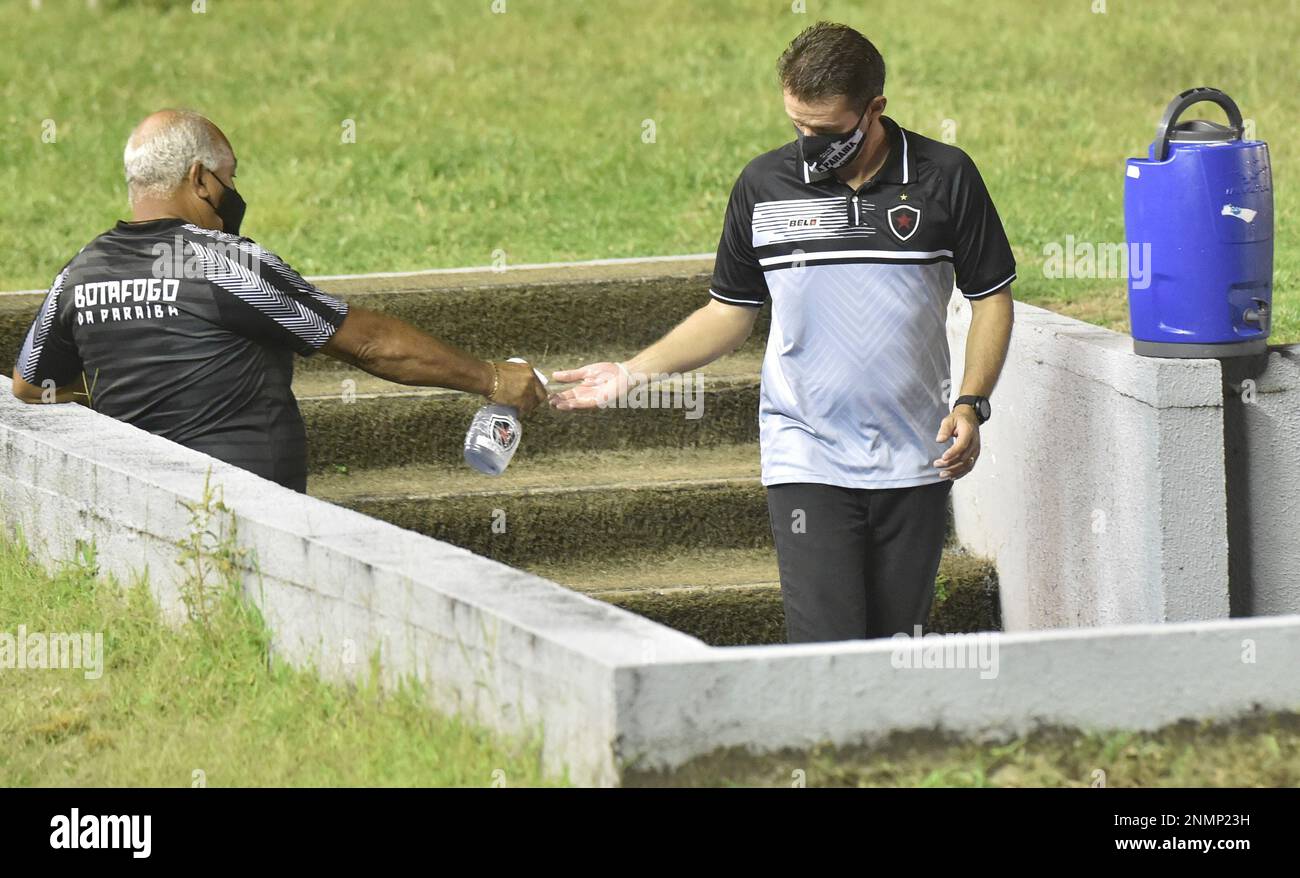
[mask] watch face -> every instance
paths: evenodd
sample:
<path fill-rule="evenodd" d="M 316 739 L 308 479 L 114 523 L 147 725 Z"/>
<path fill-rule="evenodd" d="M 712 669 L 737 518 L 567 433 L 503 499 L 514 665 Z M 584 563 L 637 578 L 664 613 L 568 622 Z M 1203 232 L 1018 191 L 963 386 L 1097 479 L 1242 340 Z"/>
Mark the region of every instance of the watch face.
<path fill-rule="evenodd" d="M 991 406 L 988 399 L 980 399 L 976 406 L 977 412 L 981 421 L 987 420 L 991 414 Z"/>

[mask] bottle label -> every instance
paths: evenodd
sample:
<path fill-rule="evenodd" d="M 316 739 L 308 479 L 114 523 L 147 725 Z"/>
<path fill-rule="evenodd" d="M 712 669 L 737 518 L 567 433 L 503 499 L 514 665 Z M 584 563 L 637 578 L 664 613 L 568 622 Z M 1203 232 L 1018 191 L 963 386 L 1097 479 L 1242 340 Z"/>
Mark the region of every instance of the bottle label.
<path fill-rule="evenodd" d="M 515 423 L 511 418 L 501 415 L 493 415 L 490 424 L 490 436 L 500 452 L 507 454 L 513 452 L 519 441 L 520 435 Z"/>

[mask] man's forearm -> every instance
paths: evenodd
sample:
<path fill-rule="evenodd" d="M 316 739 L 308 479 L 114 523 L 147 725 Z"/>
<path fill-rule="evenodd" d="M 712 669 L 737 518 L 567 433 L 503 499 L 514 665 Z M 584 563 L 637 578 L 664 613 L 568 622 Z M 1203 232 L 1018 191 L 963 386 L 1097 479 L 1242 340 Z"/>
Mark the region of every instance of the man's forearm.
<path fill-rule="evenodd" d="M 440 340 L 400 320 L 373 312 L 364 312 L 366 338 L 351 355 L 327 349 L 331 353 L 376 376 L 405 385 L 443 387 L 486 395 L 493 388 L 493 370 L 491 364 L 455 346 Z M 356 317 L 363 317 L 359 308 Z"/>
<path fill-rule="evenodd" d="M 1009 291 L 1005 291 L 973 304 L 972 318 L 967 338 L 964 372 L 959 395 L 991 396 L 1005 361 L 1013 322 L 1013 303 Z"/>
<path fill-rule="evenodd" d="M 23 402 L 30 404 L 55 403 L 66 403 L 73 402 L 86 406 L 90 406 L 90 400 L 85 388 L 84 376 L 77 378 L 71 383 L 55 388 L 52 397 L 44 387 L 30 384 L 21 378 L 16 368 L 13 374 L 13 387 L 14 395 Z"/>
<path fill-rule="evenodd" d="M 443 387 L 485 395 L 491 392 L 493 385 L 493 371 L 490 364 L 458 348 L 408 326 L 406 332 L 395 332 L 381 344 L 372 359 L 362 365 L 363 369 L 386 379 L 407 385 Z"/>
<path fill-rule="evenodd" d="M 658 341 L 624 363 L 630 373 L 646 375 L 687 372 L 701 367 L 738 348 L 749 335 L 756 317 L 757 309 L 711 303 L 694 312 Z"/>

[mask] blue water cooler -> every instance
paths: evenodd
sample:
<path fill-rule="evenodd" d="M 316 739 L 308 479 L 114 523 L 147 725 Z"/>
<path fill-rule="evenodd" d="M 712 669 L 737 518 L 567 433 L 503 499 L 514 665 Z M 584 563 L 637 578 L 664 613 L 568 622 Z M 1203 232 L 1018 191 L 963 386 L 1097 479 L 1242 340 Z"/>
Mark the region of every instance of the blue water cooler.
<path fill-rule="evenodd" d="M 1167 106 L 1146 159 L 1127 159 L 1124 206 L 1129 265 L 1128 284 L 1131 325 L 1135 353 L 1158 357 L 1226 357 L 1258 354 L 1266 351 L 1272 301 L 1273 201 L 1269 153 L 1265 142 L 1243 140 L 1242 116 L 1234 100 L 1217 89 L 1202 87 L 1182 92 Z M 1202 120 L 1178 122 L 1184 110 L 1199 102 L 1217 103 L 1227 114 L 1228 126 Z"/>

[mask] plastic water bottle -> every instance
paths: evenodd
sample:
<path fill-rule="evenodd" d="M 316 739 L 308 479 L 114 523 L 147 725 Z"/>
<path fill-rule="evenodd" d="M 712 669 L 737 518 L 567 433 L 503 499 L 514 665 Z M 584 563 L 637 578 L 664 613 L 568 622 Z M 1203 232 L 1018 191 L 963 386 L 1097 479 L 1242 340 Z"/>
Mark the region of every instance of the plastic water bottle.
<path fill-rule="evenodd" d="M 522 427 L 516 407 L 498 404 L 489 404 L 480 408 L 476 413 L 467 432 L 464 445 L 464 459 L 470 466 L 489 476 L 499 476 L 507 467 L 518 447 L 522 434 Z M 547 378 L 535 368 L 534 373 L 543 385 L 547 385 Z M 507 362 L 526 363 L 522 358 L 512 358 Z"/>

